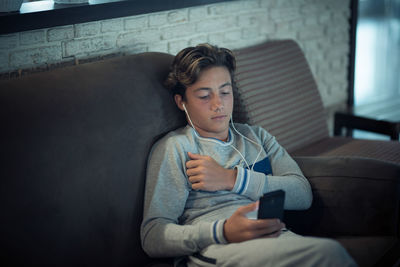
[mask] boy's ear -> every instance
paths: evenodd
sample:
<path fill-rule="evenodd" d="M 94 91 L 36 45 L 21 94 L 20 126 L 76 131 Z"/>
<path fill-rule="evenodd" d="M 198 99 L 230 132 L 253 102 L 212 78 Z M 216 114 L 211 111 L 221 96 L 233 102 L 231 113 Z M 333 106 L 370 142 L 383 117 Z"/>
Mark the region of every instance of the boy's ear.
<path fill-rule="evenodd" d="M 178 94 L 177 93 L 174 97 L 175 102 L 179 109 L 183 111 L 184 111 L 183 104 L 184 102 L 182 96 Z"/>

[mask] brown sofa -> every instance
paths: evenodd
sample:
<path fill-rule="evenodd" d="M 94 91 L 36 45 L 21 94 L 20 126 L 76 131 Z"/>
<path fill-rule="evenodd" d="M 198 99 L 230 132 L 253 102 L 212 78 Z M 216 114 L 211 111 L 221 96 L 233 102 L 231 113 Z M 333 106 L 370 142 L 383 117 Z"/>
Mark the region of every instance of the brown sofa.
<path fill-rule="evenodd" d="M 167 132 L 185 124 L 184 116 L 174 105 L 172 98 L 162 85 L 172 59 L 171 55 L 159 53 L 146 53 L 98 61 L 0 81 L 0 179 L 1 240 L 0 262 L 4 264 L 45 265 L 72 265 L 147 266 L 160 261 L 147 257 L 141 248 L 139 231 L 142 215 L 143 195 L 147 156 L 154 141 Z M 308 235 L 329 236 L 338 240 L 347 248 L 361 266 L 390 266 L 399 259 L 399 228 L 400 166 L 392 162 L 374 159 L 346 157 L 320 157 L 319 149 L 326 151 L 325 132 L 316 134 L 322 138 L 305 135 L 285 138 L 285 130 L 281 135 L 277 130 L 286 125 L 279 116 L 274 122 L 273 117 L 286 112 L 281 105 L 275 105 L 273 114 L 269 112 L 270 123 L 263 126 L 277 134 L 279 141 L 296 155 L 308 156 L 295 158 L 312 185 L 314 197 L 313 206 L 307 211 L 286 211 L 285 223 L 296 232 Z M 244 91 L 237 93 L 236 118 L 253 123 L 256 117 L 252 117 L 255 107 L 249 102 L 243 76 L 243 63 L 240 54 L 247 53 L 245 49 L 238 51 L 238 79 Z M 279 51 L 279 45 L 296 43 L 284 41 L 265 44 Z M 316 120 L 313 110 L 300 117 Z M 301 148 L 296 138 L 308 140 Z M 324 120 L 317 120 L 314 125 L 326 124 Z M 163 264 L 170 264 L 170 260 L 163 259 Z M 306 101 L 305 105 L 311 105 L 315 101 Z M 284 57 L 281 61 L 289 60 L 293 57 Z M 302 149 L 311 153 L 301 154 Z M 288 133 L 296 127 L 288 127 Z M 392 147 L 392 141 L 384 144 Z"/>

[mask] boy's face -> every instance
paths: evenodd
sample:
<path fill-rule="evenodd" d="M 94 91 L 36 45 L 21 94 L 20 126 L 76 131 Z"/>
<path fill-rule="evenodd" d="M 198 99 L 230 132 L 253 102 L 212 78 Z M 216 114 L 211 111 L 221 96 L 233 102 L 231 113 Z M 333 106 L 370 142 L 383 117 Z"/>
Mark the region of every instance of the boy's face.
<path fill-rule="evenodd" d="M 183 105 L 184 104 L 196 130 L 202 137 L 213 137 L 224 141 L 228 138 L 229 124 L 230 117 L 233 109 L 233 101 L 232 82 L 230 74 L 227 68 L 223 67 L 211 67 L 201 72 L 198 80 L 192 85 L 187 88 L 185 93 L 186 99 L 184 101 L 180 95 L 175 95 L 175 99 L 176 103 L 181 110 L 184 110 Z"/>

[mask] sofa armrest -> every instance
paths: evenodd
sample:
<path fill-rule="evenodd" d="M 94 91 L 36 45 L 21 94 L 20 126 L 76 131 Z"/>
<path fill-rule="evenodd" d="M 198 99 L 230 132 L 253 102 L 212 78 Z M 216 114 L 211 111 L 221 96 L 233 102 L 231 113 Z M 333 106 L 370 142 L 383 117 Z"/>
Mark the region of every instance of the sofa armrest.
<path fill-rule="evenodd" d="M 285 221 L 288 227 L 298 234 L 335 237 L 350 235 L 363 236 L 386 235 L 398 236 L 399 230 L 400 170 L 400 165 L 372 159 L 349 157 L 296 157 L 295 160 L 311 184 L 314 198 L 311 208 L 305 211 L 285 211 Z"/>

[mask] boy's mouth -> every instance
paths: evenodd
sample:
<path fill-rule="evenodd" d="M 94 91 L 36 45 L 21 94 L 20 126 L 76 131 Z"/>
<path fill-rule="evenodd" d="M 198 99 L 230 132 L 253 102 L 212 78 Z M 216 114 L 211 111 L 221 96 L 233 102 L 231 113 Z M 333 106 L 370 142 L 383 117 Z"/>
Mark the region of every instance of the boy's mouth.
<path fill-rule="evenodd" d="M 221 120 L 225 120 L 227 116 L 228 115 L 218 115 L 220 116 L 215 116 L 210 119 L 214 120 L 219 121 Z"/>

